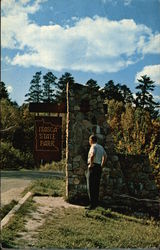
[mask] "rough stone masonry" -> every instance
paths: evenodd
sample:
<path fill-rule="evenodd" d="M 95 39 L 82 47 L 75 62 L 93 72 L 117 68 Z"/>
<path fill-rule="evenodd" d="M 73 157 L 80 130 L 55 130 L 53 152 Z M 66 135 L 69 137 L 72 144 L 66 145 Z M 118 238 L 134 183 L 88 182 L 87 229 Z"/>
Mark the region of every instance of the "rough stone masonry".
<path fill-rule="evenodd" d="M 66 196 L 70 202 L 82 202 L 86 200 L 88 196 L 87 193 L 85 173 L 87 166 L 87 158 L 89 147 L 88 139 L 91 134 L 95 134 L 98 138 L 98 142 L 103 145 L 107 153 L 108 157 L 106 165 L 103 169 L 100 188 L 100 199 L 109 207 L 122 209 L 125 208 L 143 211 L 144 205 L 148 212 L 159 214 L 159 194 L 150 165 L 146 158 L 144 159 L 136 157 L 130 157 L 129 163 L 127 157 L 122 155 L 118 156 L 115 152 L 113 138 L 108 124 L 107 124 L 103 106 L 103 101 L 99 92 L 86 86 L 75 84 L 74 88 L 67 87 L 67 116 L 66 139 Z"/>

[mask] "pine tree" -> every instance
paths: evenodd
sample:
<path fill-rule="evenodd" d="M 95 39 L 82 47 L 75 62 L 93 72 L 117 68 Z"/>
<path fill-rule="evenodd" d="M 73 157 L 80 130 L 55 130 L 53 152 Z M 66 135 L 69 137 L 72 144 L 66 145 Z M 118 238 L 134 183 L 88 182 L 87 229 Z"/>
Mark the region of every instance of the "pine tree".
<path fill-rule="evenodd" d="M 65 71 L 65 75 L 64 73 L 59 79 L 57 84 L 56 82 L 56 89 L 57 87 L 56 96 L 56 101 L 59 102 L 65 102 L 66 100 L 66 87 L 68 82 L 70 86 L 71 89 L 73 87 L 75 82 L 74 79 L 70 73 L 66 72 Z"/>
<path fill-rule="evenodd" d="M 41 81 L 41 74 L 42 76 L 41 70 L 40 72 L 36 72 L 31 81 L 30 84 L 31 85 L 29 89 L 29 93 L 28 93 L 24 96 L 29 98 L 24 101 L 29 102 L 38 103 L 42 101 L 42 96 Z"/>
<path fill-rule="evenodd" d="M 1 81 L 0 84 L 0 100 L 3 98 L 9 100 L 9 95 L 4 82 Z"/>
<path fill-rule="evenodd" d="M 93 89 L 98 91 L 100 88 L 100 86 L 96 83 L 98 82 L 92 79 L 89 79 L 86 83 L 85 85 Z"/>
<path fill-rule="evenodd" d="M 147 75 L 141 76 L 141 79 L 138 79 L 138 81 L 140 84 L 135 88 L 139 90 L 136 94 L 136 98 L 135 101 L 136 107 L 138 107 L 147 110 L 150 114 L 152 118 L 156 118 L 158 114 L 158 110 L 157 112 L 156 107 L 158 107 L 158 103 L 156 103 L 153 99 L 153 97 L 151 93 L 154 89 L 155 88 L 154 83 Z"/>
<path fill-rule="evenodd" d="M 51 103 L 55 101 L 55 96 L 54 91 L 55 91 L 54 89 L 56 82 L 55 82 L 57 78 L 58 77 L 54 76 L 52 72 L 48 72 L 47 74 L 43 76 L 44 81 L 43 86 L 43 102 L 47 103 Z"/>
<path fill-rule="evenodd" d="M 107 100 L 111 100 L 113 99 L 117 101 L 123 101 L 123 99 L 122 95 L 119 90 L 119 85 L 115 85 L 113 80 L 109 80 L 111 81 L 107 81 L 109 82 L 105 84 L 105 86 L 102 91 L 103 91 L 104 98 L 109 99 Z"/>
<path fill-rule="evenodd" d="M 122 97 L 122 100 L 124 104 L 128 103 L 132 103 L 133 101 L 133 96 L 131 91 L 125 84 L 123 85 L 119 84 L 115 85 L 117 86 Z"/>

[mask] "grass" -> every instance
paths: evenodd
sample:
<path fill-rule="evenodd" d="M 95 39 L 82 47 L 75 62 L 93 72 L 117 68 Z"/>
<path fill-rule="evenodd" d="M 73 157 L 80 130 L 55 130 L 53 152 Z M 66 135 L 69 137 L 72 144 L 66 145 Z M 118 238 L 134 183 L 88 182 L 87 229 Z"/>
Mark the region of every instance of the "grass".
<path fill-rule="evenodd" d="M 9 222 L 3 229 L 1 232 L 2 246 L 3 247 L 11 248 L 16 247 L 16 240 L 15 242 L 16 237 L 18 237 L 20 232 L 23 231 L 25 231 L 25 224 L 27 216 L 29 216 L 32 211 L 37 209 L 31 198 L 26 202 L 24 203 L 14 216 Z"/>
<path fill-rule="evenodd" d="M 40 232 L 38 236 L 37 243 L 36 247 L 43 248 L 83 248 L 117 248 L 158 247 L 160 244 L 160 225 L 154 221 L 150 220 L 139 219 L 134 217 L 122 215 L 122 214 L 113 212 L 102 208 L 97 208 L 96 210 L 87 212 L 83 209 L 67 208 L 69 209 L 64 209 L 58 210 L 50 215 L 46 220 L 45 224 L 41 227 Z"/>
<path fill-rule="evenodd" d="M 66 160 L 64 159 L 59 162 L 57 162 L 53 161 L 52 163 L 46 163 L 45 165 L 41 165 L 40 168 L 41 171 L 48 171 L 50 170 L 55 171 L 59 171 L 65 173 L 66 165 Z"/>
<path fill-rule="evenodd" d="M 31 183 L 31 185 L 24 190 L 24 193 L 30 191 L 34 194 L 32 195 L 43 196 L 55 196 L 53 197 L 61 196 L 65 196 L 65 180 L 63 179 L 58 179 L 54 177 L 54 179 L 52 178 L 47 178 L 39 179 Z"/>
<path fill-rule="evenodd" d="M 0 212 L 1 218 L 2 220 L 8 213 L 18 202 L 14 200 L 13 200 L 8 204 L 7 204 L 0 208 Z"/>
<path fill-rule="evenodd" d="M 3 228 L 2 233 L 2 246 L 5 247 L 15 247 L 16 245 L 16 240 L 15 240 L 18 236 L 20 232 L 25 231 L 25 224 L 27 217 L 28 216 L 29 216 L 32 211 L 36 209 L 35 205 L 32 200 L 31 197 L 29 200 L 22 205 L 20 209 L 16 212 L 15 216 L 11 219 L 8 225 Z M 64 196 L 65 192 L 65 181 L 62 179 L 45 178 L 43 179 L 39 179 L 33 182 L 32 183 L 29 187 L 27 187 L 23 193 L 24 194 L 30 191 L 35 195 L 59 196 Z M 12 209 L 15 203 L 15 200 L 8 205 L 3 208 L 2 208 L 1 212 L 2 212 L 1 217 L 1 219 L 3 214 L 3 217 Z"/>
<path fill-rule="evenodd" d="M 56 209 L 46 216 L 44 224 L 37 230 L 36 241 L 34 247 L 41 248 L 80 248 L 84 249 L 89 248 L 148 248 L 160 246 L 160 222 L 150 219 L 138 218 L 134 216 L 130 216 L 99 207 L 96 210 L 88 211 L 83 208 L 63 208 Z M 30 198 L 20 209 L 5 228 L 2 231 L 2 241 L 3 247 L 9 247 L 28 246 L 30 242 L 21 241 L 20 234 L 21 233 L 25 232 L 25 223 L 30 215 L 31 211 L 38 209 Z M 64 196 L 65 192 L 65 181 L 62 179 L 47 178 L 34 181 L 30 187 L 30 191 L 37 195 L 41 195 Z"/>

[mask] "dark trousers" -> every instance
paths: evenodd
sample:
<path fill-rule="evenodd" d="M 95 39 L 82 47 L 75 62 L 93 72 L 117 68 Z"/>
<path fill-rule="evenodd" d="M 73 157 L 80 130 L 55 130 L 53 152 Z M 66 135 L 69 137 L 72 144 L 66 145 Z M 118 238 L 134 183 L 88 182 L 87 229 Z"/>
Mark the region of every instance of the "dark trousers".
<path fill-rule="evenodd" d="M 102 171 L 101 166 L 97 164 L 93 164 L 93 166 L 92 167 L 88 169 L 87 180 L 87 184 L 88 192 L 90 200 L 91 206 L 95 207 L 96 206 L 98 205 L 99 194 L 99 190 L 101 175 Z"/>

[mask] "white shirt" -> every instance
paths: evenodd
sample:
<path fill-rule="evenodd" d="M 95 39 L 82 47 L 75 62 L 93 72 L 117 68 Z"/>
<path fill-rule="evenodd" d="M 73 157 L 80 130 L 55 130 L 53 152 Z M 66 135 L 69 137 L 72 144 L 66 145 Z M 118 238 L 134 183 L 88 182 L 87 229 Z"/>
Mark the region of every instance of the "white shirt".
<path fill-rule="evenodd" d="M 93 163 L 100 164 L 102 163 L 102 159 L 105 154 L 106 156 L 106 153 L 103 147 L 100 145 L 96 143 L 94 144 L 92 144 L 89 151 L 88 156 L 88 163 L 90 164 L 91 157 L 94 153 L 94 158 Z"/>

